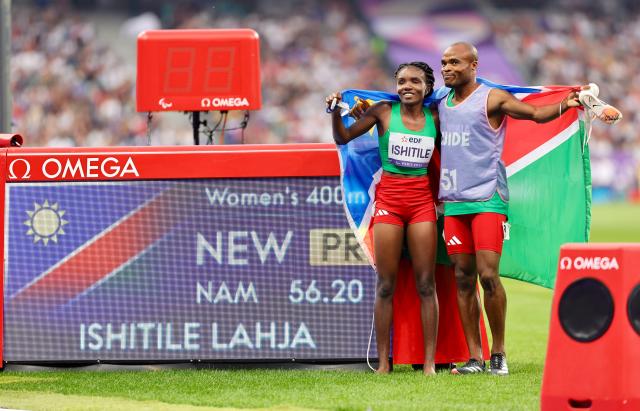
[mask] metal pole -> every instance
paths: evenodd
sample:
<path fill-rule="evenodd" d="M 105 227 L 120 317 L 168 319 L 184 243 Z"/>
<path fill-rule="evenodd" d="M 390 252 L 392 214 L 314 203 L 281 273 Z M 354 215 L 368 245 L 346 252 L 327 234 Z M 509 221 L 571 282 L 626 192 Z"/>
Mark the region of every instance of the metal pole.
<path fill-rule="evenodd" d="M 194 143 L 195 145 L 199 145 L 199 141 L 200 121 L 200 112 L 198 111 L 193 111 L 192 114 L 192 121 L 193 133 Z"/>
<path fill-rule="evenodd" d="M 0 132 L 8 133 L 12 132 L 12 100 L 10 86 L 10 68 L 11 46 L 11 0 L 0 0 Z"/>

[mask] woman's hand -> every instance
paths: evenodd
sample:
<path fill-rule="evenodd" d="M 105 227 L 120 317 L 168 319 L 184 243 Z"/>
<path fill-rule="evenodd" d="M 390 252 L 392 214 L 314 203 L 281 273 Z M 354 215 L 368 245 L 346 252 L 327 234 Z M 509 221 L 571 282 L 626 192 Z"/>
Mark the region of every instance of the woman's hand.
<path fill-rule="evenodd" d="M 356 104 L 354 104 L 354 107 L 350 110 L 349 115 L 356 119 L 356 120 L 362 117 L 366 111 L 371 105 L 367 100 L 363 100 L 356 97 Z"/>
<path fill-rule="evenodd" d="M 326 110 L 328 114 L 334 111 L 338 104 L 342 99 L 341 93 L 339 92 L 335 92 L 326 97 L 326 102 L 327 106 Z"/>

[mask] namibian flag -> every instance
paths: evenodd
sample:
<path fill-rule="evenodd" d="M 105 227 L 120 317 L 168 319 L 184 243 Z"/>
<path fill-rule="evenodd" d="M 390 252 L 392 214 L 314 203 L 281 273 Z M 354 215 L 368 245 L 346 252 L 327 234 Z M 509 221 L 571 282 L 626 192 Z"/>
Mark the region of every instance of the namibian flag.
<path fill-rule="evenodd" d="M 554 286 L 560 245 L 569 242 L 588 242 L 590 225 L 591 185 L 589 154 L 587 143 L 590 130 L 590 118 L 583 110 L 574 108 L 566 111 L 560 118 L 544 124 L 508 118 L 505 146 L 502 158 L 506 166 L 510 193 L 509 220 L 511 226 L 510 239 L 505 241 L 500 267 L 500 275 L 529 282 L 550 288 Z M 347 218 L 373 265 L 371 227 L 375 187 L 382 173 L 378 149 L 378 138 L 375 126 L 369 133 L 338 147 Z M 507 90 L 521 100 L 534 105 L 558 103 L 571 91 L 580 88 L 567 86 L 535 87 L 501 86 L 479 78 L 480 83 Z M 383 100 L 399 100 L 397 95 L 383 92 L 360 90 L 347 90 L 342 93 L 343 101 L 352 106 L 357 98 L 375 102 Z M 442 87 L 434 92 L 424 105 L 439 101 L 448 94 L 449 89 Z M 367 201 L 363 203 L 349 202 L 350 193 L 363 193 Z M 348 127 L 354 119 L 345 115 L 342 119 Z M 439 251 L 439 263 L 445 257 Z M 445 246 L 441 241 L 439 247 L 442 252 Z"/>

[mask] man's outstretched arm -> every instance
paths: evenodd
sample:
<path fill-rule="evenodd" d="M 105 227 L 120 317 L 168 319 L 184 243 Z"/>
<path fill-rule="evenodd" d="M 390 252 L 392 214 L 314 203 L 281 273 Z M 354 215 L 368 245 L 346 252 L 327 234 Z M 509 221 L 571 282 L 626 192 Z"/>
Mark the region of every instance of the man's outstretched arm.
<path fill-rule="evenodd" d="M 559 117 L 562 113 L 566 112 L 569 108 L 580 106 L 577 92 L 571 92 L 559 103 L 541 106 L 536 106 L 520 101 L 508 92 L 500 89 L 493 89 L 490 94 L 488 104 L 488 109 L 489 115 L 502 114 L 518 119 L 532 120 L 538 123 L 544 123 Z"/>

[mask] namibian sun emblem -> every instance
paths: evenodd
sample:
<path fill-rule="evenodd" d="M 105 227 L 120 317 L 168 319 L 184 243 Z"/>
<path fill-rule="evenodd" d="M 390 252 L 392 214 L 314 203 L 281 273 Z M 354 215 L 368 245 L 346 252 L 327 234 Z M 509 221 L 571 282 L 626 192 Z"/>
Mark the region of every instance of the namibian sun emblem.
<path fill-rule="evenodd" d="M 47 199 L 41 205 L 34 201 L 34 210 L 30 210 L 26 211 L 29 217 L 24 223 L 29 229 L 26 234 L 33 236 L 33 243 L 41 241 L 45 246 L 48 245 L 49 241 L 58 242 L 58 236 L 64 234 L 63 226 L 69 223 L 63 219 L 65 211 L 59 209 L 58 203 L 49 204 Z"/>

